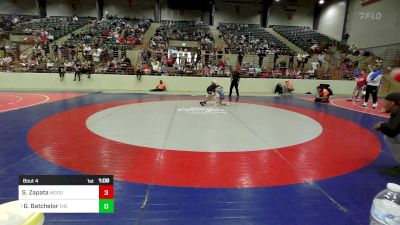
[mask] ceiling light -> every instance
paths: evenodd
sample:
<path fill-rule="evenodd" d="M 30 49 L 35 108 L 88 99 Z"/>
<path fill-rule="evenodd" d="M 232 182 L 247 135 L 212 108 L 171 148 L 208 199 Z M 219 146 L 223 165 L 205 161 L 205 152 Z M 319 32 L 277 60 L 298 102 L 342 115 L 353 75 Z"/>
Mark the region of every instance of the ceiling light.
<path fill-rule="evenodd" d="M 323 0 L 319 0 L 319 4 L 321 4 L 321 5 L 325 3 L 325 1 Z"/>

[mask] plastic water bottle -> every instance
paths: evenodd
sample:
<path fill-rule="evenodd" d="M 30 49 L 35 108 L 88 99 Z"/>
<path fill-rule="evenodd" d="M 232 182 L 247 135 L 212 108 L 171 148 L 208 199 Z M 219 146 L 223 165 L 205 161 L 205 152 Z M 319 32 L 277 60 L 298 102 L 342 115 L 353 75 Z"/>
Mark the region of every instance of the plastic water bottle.
<path fill-rule="evenodd" d="M 370 225 L 400 225 L 400 185 L 392 183 L 388 183 L 387 188 L 376 195 L 373 201 L 371 209 L 370 221 Z"/>

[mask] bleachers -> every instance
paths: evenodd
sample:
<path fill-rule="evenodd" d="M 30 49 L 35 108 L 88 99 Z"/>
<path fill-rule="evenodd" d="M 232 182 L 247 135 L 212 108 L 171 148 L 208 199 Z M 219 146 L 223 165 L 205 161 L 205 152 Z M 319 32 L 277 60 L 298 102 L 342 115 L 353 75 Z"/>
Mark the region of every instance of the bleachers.
<path fill-rule="evenodd" d="M 0 14 L 0 28 L 2 28 L 6 31 L 11 31 L 13 26 L 14 26 L 17 24 L 25 23 L 34 19 L 38 19 L 38 16 L 26 15 L 19 15 L 16 17 L 12 15 L 8 14 Z"/>
<path fill-rule="evenodd" d="M 194 41 L 200 42 L 203 48 L 210 48 L 214 47 L 214 41 L 208 25 L 191 21 L 179 21 L 163 20 L 160 27 L 156 30 L 156 34 L 152 37 L 151 42 L 151 47 L 155 48 L 159 48 L 166 45 L 169 40 Z"/>
<path fill-rule="evenodd" d="M 222 23 L 218 25 L 217 29 L 219 29 L 223 38 L 227 44 L 229 49 L 231 53 L 238 53 L 242 49 L 245 53 L 252 54 L 259 54 L 260 48 L 268 53 L 273 54 L 277 52 L 281 54 L 285 54 L 291 50 L 288 47 L 267 31 L 259 25 L 255 24 L 246 24 Z"/>
<path fill-rule="evenodd" d="M 200 31 L 204 31 L 209 30 L 209 29 L 208 25 L 202 23 L 198 23 L 191 21 L 176 21 L 169 20 L 165 20 L 161 21 L 161 27 L 167 27 L 178 30 L 183 31 L 193 32 Z"/>
<path fill-rule="evenodd" d="M 20 34 L 39 35 L 43 32 L 46 31 L 50 33 L 54 36 L 54 40 L 64 36 L 82 27 L 95 18 L 89 17 L 81 17 L 76 21 L 72 21 L 72 17 L 68 17 L 54 16 L 55 17 L 44 18 L 27 23 L 23 23 L 16 25 L 14 29 L 12 30 L 12 34 Z"/>
<path fill-rule="evenodd" d="M 331 44 L 332 40 L 328 37 L 317 32 L 306 26 L 290 26 L 274 25 L 270 25 L 270 29 L 271 28 L 284 37 L 305 51 L 309 52 L 312 46 L 316 44 L 320 46 L 326 47 L 325 48 Z"/>
<path fill-rule="evenodd" d="M 146 20 L 122 19 L 112 19 L 110 20 L 100 21 L 96 22 L 93 26 L 83 30 L 77 34 L 72 34 L 70 38 L 65 42 L 65 45 L 70 46 L 75 46 L 84 44 L 89 46 L 98 45 L 102 47 L 113 47 L 121 49 L 126 47 L 128 48 L 133 46 L 136 44 L 141 44 L 141 37 L 146 31 L 150 25 L 150 21 Z"/>

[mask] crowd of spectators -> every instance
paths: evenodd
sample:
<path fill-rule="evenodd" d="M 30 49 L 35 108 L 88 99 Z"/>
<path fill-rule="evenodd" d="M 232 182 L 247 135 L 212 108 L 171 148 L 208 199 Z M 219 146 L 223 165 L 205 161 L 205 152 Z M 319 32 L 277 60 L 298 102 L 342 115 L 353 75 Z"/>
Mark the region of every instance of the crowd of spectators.
<path fill-rule="evenodd" d="M 31 34 L 34 39 L 32 52 L 29 56 L 23 52 L 16 58 L 6 55 L 0 56 L 0 67 L 21 71 L 57 72 L 61 66 L 67 72 L 73 72 L 80 68 L 90 69 L 94 73 L 141 74 L 181 75 L 192 76 L 230 76 L 235 71 L 239 71 L 243 77 L 264 77 L 301 79 L 306 78 L 316 78 L 316 71 L 320 69 L 324 60 L 325 54 L 321 53 L 317 60 L 309 61 L 311 54 L 296 54 L 259 25 L 249 24 L 236 24 L 220 23 L 217 28 L 228 46 L 224 49 L 215 47 L 214 41 L 208 26 L 200 22 L 190 21 L 163 21 L 148 44 L 144 43 L 139 53 L 139 65 L 133 65 L 126 54 L 126 50 L 138 44 L 143 44 L 143 36 L 151 24 L 151 20 L 142 20 L 105 16 L 101 21 L 93 18 L 80 18 L 75 17 L 58 17 L 35 20 L 28 23 L 15 24 L 13 32 L 18 33 Z M 89 23 L 93 24 L 76 33 L 72 33 L 69 39 L 62 44 L 52 44 L 56 38 L 53 32 L 62 30 L 69 32 Z M 170 40 L 198 42 L 198 46 L 169 46 Z M 232 65 L 231 60 L 225 58 L 225 53 L 238 53 L 238 65 Z M 242 62 L 245 54 L 252 55 L 259 58 L 259 62 Z M 273 60 L 273 67 L 263 65 L 263 60 L 266 56 Z M 344 58 L 347 67 L 356 68 L 358 63 Z M 350 47 L 348 51 L 357 54 L 363 53 L 354 47 Z M 309 62 L 311 66 L 305 67 Z"/>
<path fill-rule="evenodd" d="M 51 50 L 50 45 L 59 38 L 78 29 L 83 26 L 89 23 L 89 21 L 94 18 L 86 17 L 79 18 L 75 16 L 73 17 L 51 17 L 39 19 L 34 19 L 30 21 L 15 23 L 12 28 L 11 33 L 15 35 L 28 35 L 21 43 L 32 45 L 32 53 L 29 58 L 24 52 L 14 51 L 16 53 L 11 55 L 11 51 L 7 50 L 7 56 L 12 58 L 11 63 L 9 58 L 3 60 L 3 69 L 6 65 L 8 68 L 19 68 L 23 71 L 27 71 L 46 63 L 48 57 Z"/>
<path fill-rule="evenodd" d="M 11 31 L 13 27 L 19 24 L 25 23 L 33 19 L 37 19 L 38 18 L 37 16 L 25 15 L 14 15 L 0 14 L 0 28 L 1 28 L 6 31 Z"/>
<path fill-rule="evenodd" d="M 227 53 L 248 54 L 270 54 L 272 55 L 276 53 L 284 55 L 290 52 L 289 48 L 264 29 L 259 25 L 253 24 L 247 24 L 225 23 L 220 23 L 217 27 L 226 43 L 228 48 L 226 50 Z"/>
<path fill-rule="evenodd" d="M 51 17 L 34 20 L 30 21 L 31 22 L 17 24 L 12 31 L 13 34 L 21 34 L 30 35 L 30 37 L 25 41 L 35 43 L 45 42 L 47 41 L 51 42 L 72 32 L 78 29 L 87 24 L 95 18 L 88 17 L 79 17 L 79 18 L 75 16 L 71 17 Z"/>
<path fill-rule="evenodd" d="M 225 75 L 229 74 L 231 66 L 228 63 L 222 56 L 222 51 L 218 51 L 218 49 L 207 49 L 202 51 L 201 47 L 187 48 L 169 47 L 167 51 L 156 51 L 145 48 L 141 51 L 140 55 L 142 63 L 140 69 L 146 74 L 155 73 L 159 73 L 163 75 L 167 75 L 170 73 L 185 74 L 189 75 L 196 74 L 204 74 L 209 76 L 214 75 Z"/>
<path fill-rule="evenodd" d="M 120 18 L 108 17 L 98 21 L 89 18 L 83 19 L 75 16 L 70 18 L 64 17 L 57 17 L 57 22 L 52 18 L 50 23 L 45 22 L 39 25 L 35 22 L 31 22 L 14 28 L 13 32 L 17 33 L 30 34 L 33 40 L 32 53 L 28 55 L 23 52 L 18 54 L 16 58 L 1 57 L 2 70 L 18 69 L 20 71 L 55 72 L 59 67 L 63 67 L 66 72 L 74 71 L 78 68 L 91 68 L 92 72 L 103 73 L 133 73 L 131 67 L 131 62 L 126 56 L 126 48 L 142 43 L 142 36 L 146 31 L 150 25 L 150 20 L 134 20 L 127 18 L 122 19 Z M 67 27 L 67 31 L 75 30 L 79 26 L 87 24 L 92 21 L 92 25 L 76 34 L 72 33 L 70 38 L 63 43 L 57 44 L 53 43 L 54 41 L 53 32 Z M 46 18 L 41 21 L 47 21 Z M 81 20 L 85 22 L 77 22 Z"/>
<path fill-rule="evenodd" d="M 93 21 L 93 26 L 87 28 L 76 34 L 72 34 L 70 39 L 65 43 L 68 45 L 80 45 L 84 47 L 89 46 L 97 45 L 104 46 L 114 46 L 121 47 L 126 45 L 133 46 L 136 44 L 141 44 L 143 39 L 143 35 L 147 30 L 150 25 L 150 20 L 134 20 L 127 18 L 113 18 L 111 19 Z"/>
<path fill-rule="evenodd" d="M 171 73 L 176 73 L 182 75 L 207 74 L 211 75 L 215 73 L 220 75 L 229 73 L 226 60 L 222 58 L 222 52 L 215 48 L 214 40 L 208 25 L 203 24 L 202 22 L 190 21 L 176 21 L 164 20 L 151 39 L 149 44 L 149 48 L 143 48 L 140 55 L 142 64 L 137 69 L 145 74 L 155 73 L 159 73 L 163 75 L 167 75 Z M 197 42 L 198 46 L 192 46 L 186 47 L 182 46 L 178 47 L 170 44 L 170 40 L 179 41 L 188 41 Z"/>
<path fill-rule="evenodd" d="M 150 42 L 150 46 L 152 49 L 163 50 L 167 50 L 168 46 L 168 42 L 171 40 L 192 41 L 196 41 L 200 43 L 202 49 L 212 49 L 214 46 L 214 40 L 212 35 L 210 32 L 209 27 L 201 22 L 189 21 L 177 21 L 163 20 L 160 27 L 156 31 L 155 35 L 151 38 Z"/>

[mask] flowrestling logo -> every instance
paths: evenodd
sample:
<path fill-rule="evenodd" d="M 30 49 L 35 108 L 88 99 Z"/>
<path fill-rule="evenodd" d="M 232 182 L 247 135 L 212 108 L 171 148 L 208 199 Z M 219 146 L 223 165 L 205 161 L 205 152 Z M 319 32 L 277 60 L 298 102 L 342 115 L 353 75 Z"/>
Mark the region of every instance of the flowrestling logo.
<path fill-rule="evenodd" d="M 177 111 L 179 112 L 183 112 L 192 114 L 196 114 L 213 115 L 221 114 L 225 114 L 228 112 L 222 107 L 185 107 L 181 108 L 178 108 Z"/>
<path fill-rule="evenodd" d="M 360 15 L 360 20 L 378 20 L 382 19 L 382 13 L 380 12 L 361 12 L 359 13 Z"/>

